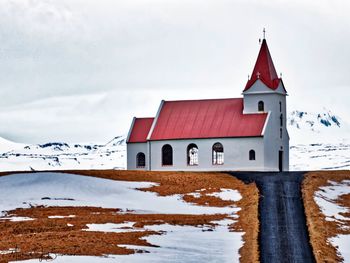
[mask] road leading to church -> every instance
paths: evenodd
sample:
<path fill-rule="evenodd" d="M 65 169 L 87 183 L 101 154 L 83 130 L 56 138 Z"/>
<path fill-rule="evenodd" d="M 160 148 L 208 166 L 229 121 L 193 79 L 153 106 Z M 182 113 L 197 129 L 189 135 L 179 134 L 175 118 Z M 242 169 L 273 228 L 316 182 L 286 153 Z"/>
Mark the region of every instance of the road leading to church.
<path fill-rule="evenodd" d="M 255 181 L 260 191 L 259 209 L 260 231 L 259 235 L 260 257 L 261 263 L 280 263 L 285 262 L 306 263 L 315 261 L 309 239 L 301 191 L 301 184 L 303 177 L 303 173 L 299 172 L 267 173 L 243 172 L 232 172 L 231 174 L 245 182 L 251 182 Z"/>

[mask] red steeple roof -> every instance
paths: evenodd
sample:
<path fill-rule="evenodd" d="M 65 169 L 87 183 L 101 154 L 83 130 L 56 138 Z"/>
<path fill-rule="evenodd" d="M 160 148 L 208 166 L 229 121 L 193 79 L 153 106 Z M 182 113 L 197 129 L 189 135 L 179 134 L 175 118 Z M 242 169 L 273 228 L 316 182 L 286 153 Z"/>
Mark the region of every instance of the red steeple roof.
<path fill-rule="evenodd" d="M 265 39 L 263 39 L 261 46 L 255 66 L 252 74 L 251 77 L 248 81 L 244 90 L 245 91 L 247 90 L 259 79 L 268 87 L 273 90 L 277 89 L 278 86 L 281 80 L 278 76 L 275 68 L 268 48 L 267 43 Z"/>

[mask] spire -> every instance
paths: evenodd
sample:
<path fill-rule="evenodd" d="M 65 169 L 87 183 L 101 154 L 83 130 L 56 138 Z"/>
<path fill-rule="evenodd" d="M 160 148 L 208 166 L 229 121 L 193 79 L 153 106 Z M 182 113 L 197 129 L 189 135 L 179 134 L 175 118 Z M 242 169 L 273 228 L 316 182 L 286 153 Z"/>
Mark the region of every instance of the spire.
<path fill-rule="evenodd" d="M 258 56 L 253 72 L 250 79 L 248 81 L 244 90 L 245 91 L 247 90 L 259 79 L 268 87 L 273 90 L 277 89 L 281 79 L 278 76 L 271 57 L 267 44 L 265 37 L 265 31 L 264 34 L 264 38 L 262 41 L 261 47 Z"/>

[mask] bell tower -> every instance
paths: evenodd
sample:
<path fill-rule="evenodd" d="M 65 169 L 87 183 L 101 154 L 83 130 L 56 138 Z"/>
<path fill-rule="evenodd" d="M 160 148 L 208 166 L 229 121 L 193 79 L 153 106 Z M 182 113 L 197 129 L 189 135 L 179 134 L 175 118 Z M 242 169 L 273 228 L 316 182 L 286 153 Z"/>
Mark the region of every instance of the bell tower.
<path fill-rule="evenodd" d="M 287 92 L 285 88 L 281 77 L 278 77 L 265 37 L 265 29 L 264 32 L 264 37 L 261 44 L 259 53 L 252 73 L 243 91 L 243 102 L 244 106 L 243 111 L 244 114 L 255 113 L 268 113 L 268 121 L 263 135 L 266 142 L 265 156 L 271 155 L 265 166 L 275 170 L 285 171 L 289 169 L 289 137 L 286 125 L 287 124 L 286 103 Z"/>

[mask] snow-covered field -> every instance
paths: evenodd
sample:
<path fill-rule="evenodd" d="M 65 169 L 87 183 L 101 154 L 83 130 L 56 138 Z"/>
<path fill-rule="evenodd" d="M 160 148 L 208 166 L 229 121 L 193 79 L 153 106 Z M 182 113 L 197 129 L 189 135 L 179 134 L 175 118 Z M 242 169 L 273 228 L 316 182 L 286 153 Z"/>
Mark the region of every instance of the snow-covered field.
<path fill-rule="evenodd" d="M 327 109 L 324 109 L 318 112 L 309 112 L 296 110 L 289 113 L 288 122 L 288 130 L 290 138 L 290 170 L 327 170 L 331 169 L 335 170 L 346 169 L 350 169 L 350 125 L 344 120 Z"/>
<path fill-rule="evenodd" d="M 350 180 L 344 180 L 339 183 L 331 181 L 329 181 L 329 185 L 321 187 L 315 194 L 314 199 L 317 204 L 320 208 L 322 212 L 325 216 L 327 221 L 333 221 L 337 223 L 342 234 L 339 234 L 329 239 L 332 244 L 337 250 L 338 254 L 343 258 L 345 263 L 350 263 L 350 217 L 344 215 L 344 213 L 350 213 L 350 207 L 344 207 L 337 203 L 337 200 L 343 195 L 350 194 Z"/>
<path fill-rule="evenodd" d="M 137 190 L 137 188 L 146 188 L 154 185 L 154 183 L 146 182 L 136 182 L 118 181 L 68 174 L 62 174 L 45 172 L 32 174 L 15 174 L 8 176 L 0 177 L 0 220 L 35 220 L 35 218 L 16 218 L 6 213 L 7 210 L 18 208 L 27 208 L 40 205 L 49 206 L 92 206 L 108 208 L 118 208 L 129 213 L 148 214 L 228 214 L 228 219 L 214 222 L 217 226 L 188 226 L 170 225 L 159 222 L 159 225 L 146 225 L 142 228 L 133 228 L 133 222 L 125 222 L 121 224 L 88 224 L 86 231 L 121 232 L 152 230 L 163 233 L 159 235 L 151 235 L 144 238 L 149 242 L 157 247 L 125 246 L 137 250 L 145 250 L 151 253 L 138 253 L 130 255 L 107 255 L 101 258 L 95 257 L 58 255 L 55 262 L 238 262 L 239 254 L 238 250 L 243 245 L 242 232 L 230 232 L 228 226 L 238 219 L 237 212 L 241 209 L 235 206 L 219 207 L 200 206 L 188 203 L 182 200 L 182 195 L 159 196 L 155 193 Z M 215 193 L 216 196 L 221 196 L 226 200 L 239 201 L 243 196 L 236 190 L 222 189 L 222 192 Z M 25 262 L 38 262 L 38 259 Z M 51 218 L 63 218 L 58 215 Z"/>
<path fill-rule="evenodd" d="M 46 173 L 22 174 L 16 174 L 8 176 L 0 177 L 0 205 L 1 211 L 19 208 L 28 208 L 32 206 L 90 206 L 108 208 L 118 208 L 125 210 L 130 209 L 138 213 L 156 213 L 171 214 L 175 212 L 181 214 L 213 214 L 217 213 L 228 214 L 237 212 L 239 208 L 227 207 L 222 208 L 214 207 L 207 207 L 194 205 L 184 202 L 181 195 L 163 196 L 159 196 L 155 193 L 135 190 L 139 188 L 148 188 L 154 185 L 154 183 L 144 182 L 129 182 L 119 181 L 61 173 Z M 239 192 L 229 192 L 230 198 L 237 201 L 241 198 Z"/>
<path fill-rule="evenodd" d="M 125 136 L 119 136 L 105 144 L 70 144 L 58 142 L 35 145 L 18 144 L 4 139 L 0 137 L 0 171 L 58 170 L 81 169 L 126 169 L 126 151 Z M 336 169 L 350 169 L 350 125 L 328 110 L 324 109 L 319 112 L 292 111 L 289 115 L 288 122 L 288 129 L 290 137 L 290 170 L 313 170 Z"/>
<path fill-rule="evenodd" d="M 165 263 L 169 262 L 174 263 L 184 262 L 188 263 L 207 262 L 239 262 L 238 251 L 242 244 L 241 237 L 241 233 L 228 232 L 224 221 L 221 225 L 217 226 L 214 231 L 203 231 L 202 227 L 184 226 L 161 225 L 145 226 L 146 229 L 158 231 L 165 231 L 164 235 L 156 235 L 148 236 L 147 239 L 150 243 L 160 247 L 124 246 L 132 249 L 149 251 L 151 253 L 136 253 L 128 256 L 122 255 L 108 255 L 105 257 L 72 256 L 59 255 L 53 262 L 77 262 L 106 263 L 110 262 L 131 263 L 138 263 L 142 262 L 151 263 Z M 20 261 L 25 263 L 32 262 L 38 262 L 37 258 L 32 260 Z"/>
<path fill-rule="evenodd" d="M 145 262 L 149 263 L 158 262 L 160 263 L 165 262 L 179 263 L 180 262 L 192 263 L 203 262 L 239 262 L 238 251 L 242 244 L 241 237 L 241 233 L 228 232 L 226 223 L 222 221 L 221 225 L 217 226 L 214 231 L 206 231 L 199 227 L 187 226 L 159 225 L 145 226 L 147 230 L 165 231 L 164 235 L 152 235 L 147 237 L 147 242 L 160 247 L 124 246 L 132 249 L 149 251 L 151 253 L 136 253 L 128 256 L 122 255 L 108 255 L 105 257 L 73 256 L 58 255 L 54 262 L 89 262 L 96 263 L 115 262 L 136 263 Z M 37 259 L 22 261 L 23 262 L 38 262 Z"/>
<path fill-rule="evenodd" d="M 125 169 L 126 165 L 126 155 L 125 136 L 117 137 L 104 145 L 96 144 L 70 144 L 58 142 L 48 143 L 37 145 L 31 145 L 19 144 L 0 138 L 0 171 L 19 171 L 42 170 L 56 170 L 79 169 Z"/>
<path fill-rule="evenodd" d="M 350 140 L 340 140 L 342 141 L 331 143 L 312 143 L 307 145 L 303 144 L 292 145 L 290 148 L 290 170 L 299 171 L 322 170 L 341 170 L 350 169 Z"/>

